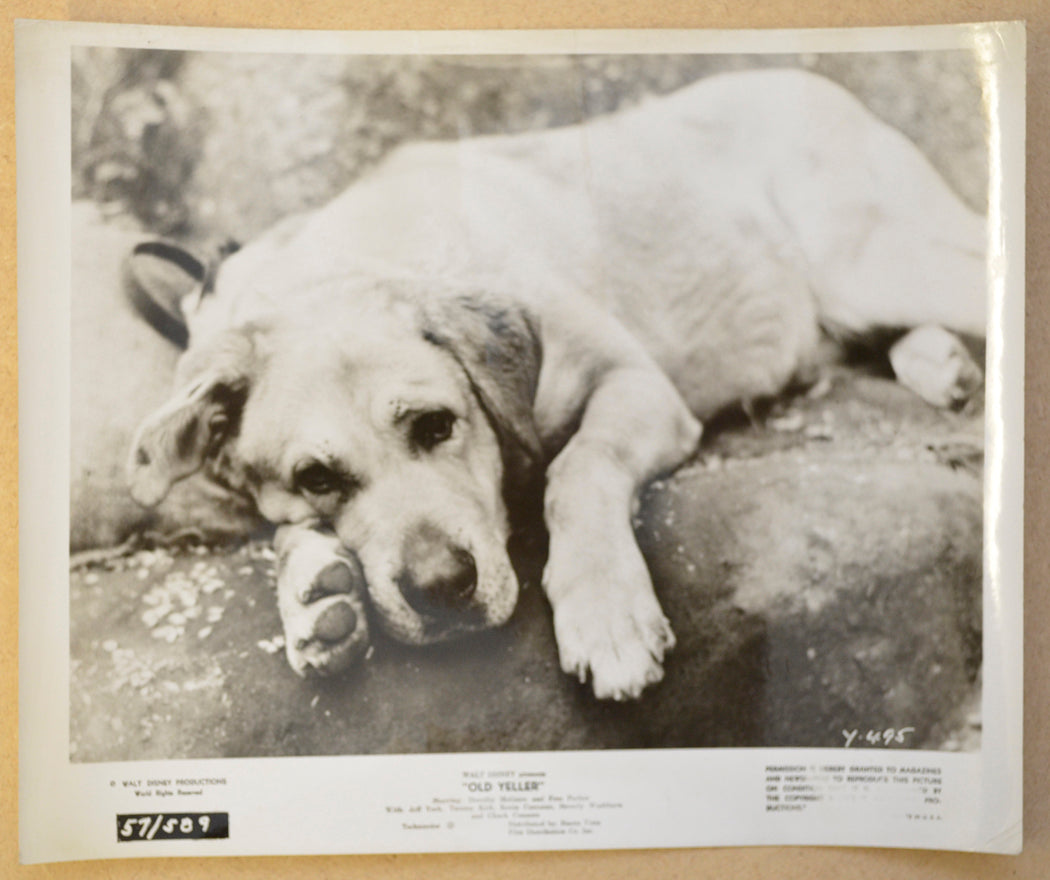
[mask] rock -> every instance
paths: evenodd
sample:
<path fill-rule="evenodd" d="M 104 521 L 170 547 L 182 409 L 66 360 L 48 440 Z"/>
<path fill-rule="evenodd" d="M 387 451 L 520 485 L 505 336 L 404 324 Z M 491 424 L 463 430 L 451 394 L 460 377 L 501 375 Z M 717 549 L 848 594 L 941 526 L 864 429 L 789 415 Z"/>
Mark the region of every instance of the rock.
<path fill-rule="evenodd" d="M 641 538 L 666 610 L 680 637 L 665 684 L 653 697 L 651 714 L 665 718 L 653 732 L 668 743 L 806 746 L 843 746 L 843 730 L 910 729 L 907 746 L 935 748 L 962 720 L 957 711 L 973 689 L 981 661 L 982 494 L 980 481 L 971 474 L 915 461 L 800 455 L 747 461 L 739 467 L 715 473 L 695 468 L 683 472 L 649 500 Z M 730 734 L 722 718 L 736 719 Z M 661 525 L 673 516 L 673 530 Z"/>
<path fill-rule="evenodd" d="M 128 561 L 115 570 L 73 575 L 73 692 L 91 699 L 73 702 L 72 732 L 76 760 L 235 756 L 723 746 L 843 746 L 845 731 L 908 730 L 899 746 L 937 749 L 967 722 L 980 665 L 982 517 L 980 483 L 972 474 L 927 462 L 801 454 L 754 459 L 724 470 L 689 467 L 649 492 L 639 517 L 639 536 L 679 643 L 666 664 L 666 679 L 635 703 L 601 703 L 559 669 L 548 608 L 535 580 L 539 558 L 525 559 L 526 584 L 518 610 L 507 627 L 447 645 L 411 649 L 377 636 L 366 661 L 346 675 L 332 680 L 301 680 L 289 668 L 280 649 L 280 627 L 265 548 L 253 543 L 200 556 L 179 553 L 163 564 Z M 194 625 L 171 628 L 171 616 L 141 615 L 169 598 L 175 614 L 212 622 L 207 638 L 195 637 Z"/>

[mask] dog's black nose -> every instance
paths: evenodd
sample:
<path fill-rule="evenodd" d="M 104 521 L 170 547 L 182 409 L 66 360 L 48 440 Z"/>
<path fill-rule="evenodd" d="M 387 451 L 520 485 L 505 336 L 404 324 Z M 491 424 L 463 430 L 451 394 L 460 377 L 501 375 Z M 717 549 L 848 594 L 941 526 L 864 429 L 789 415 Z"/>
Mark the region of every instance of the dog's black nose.
<path fill-rule="evenodd" d="M 467 607 L 477 588 L 477 570 L 474 558 L 470 552 L 454 543 L 450 538 L 434 526 L 427 524 L 417 528 L 406 539 L 403 550 L 403 567 L 396 580 L 408 605 L 421 614 L 441 614 Z"/>

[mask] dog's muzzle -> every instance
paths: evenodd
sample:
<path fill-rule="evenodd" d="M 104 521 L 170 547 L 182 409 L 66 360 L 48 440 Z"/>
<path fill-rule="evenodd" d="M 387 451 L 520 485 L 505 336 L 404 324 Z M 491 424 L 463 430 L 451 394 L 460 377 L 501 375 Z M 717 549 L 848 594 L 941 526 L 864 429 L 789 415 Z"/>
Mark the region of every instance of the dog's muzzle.
<path fill-rule="evenodd" d="M 403 567 L 395 577 L 395 581 L 406 603 L 416 612 L 425 618 L 441 618 L 471 610 L 478 583 L 478 572 L 474 557 L 469 550 L 459 545 L 435 525 L 425 522 L 415 527 L 405 536 L 402 552 Z"/>

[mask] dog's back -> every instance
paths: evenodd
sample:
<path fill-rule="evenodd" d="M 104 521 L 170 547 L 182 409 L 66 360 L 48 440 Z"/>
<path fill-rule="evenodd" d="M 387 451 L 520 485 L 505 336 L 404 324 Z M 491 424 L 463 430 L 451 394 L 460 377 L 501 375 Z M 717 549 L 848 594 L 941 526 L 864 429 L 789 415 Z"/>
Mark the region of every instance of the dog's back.
<path fill-rule="evenodd" d="M 775 393 L 814 355 L 821 325 L 840 335 L 933 323 L 980 335 L 984 327 L 984 219 L 965 207 L 909 140 L 876 119 L 847 91 L 821 77 L 798 71 L 774 70 L 714 76 L 673 94 L 584 124 L 542 132 L 410 145 L 398 149 L 371 173 L 321 210 L 284 224 L 232 257 L 219 276 L 218 323 L 241 322 L 261 311 L 304 308 L 303 296 L 324 281 L 344 277 L 349 294 L 377 278 L 407 276 L 447 286 L 484 287 L 538 308 L 555 301 L 582 298 L 617 316 L 675 381 L 694 410 L 703 415 L 737 399 Z"/>

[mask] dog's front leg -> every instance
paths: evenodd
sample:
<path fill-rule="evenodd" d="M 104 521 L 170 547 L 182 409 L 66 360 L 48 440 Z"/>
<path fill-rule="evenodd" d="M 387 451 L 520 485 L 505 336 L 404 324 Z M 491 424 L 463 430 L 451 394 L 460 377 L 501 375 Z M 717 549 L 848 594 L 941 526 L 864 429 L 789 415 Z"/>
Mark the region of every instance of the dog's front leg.
<path fill-rule="evenodd" d="M 667 378 L 654 367 L 618 368 L 605 376 L 587 402 L 579 429 L 549 468 L 544 512 L 550 536 L 550 551 L 543 584 L 553 609 L 555 630 L 563 670 L 585 681 L 589 673 L 596 697 L 622 700 L 639 696 L 645 687 L 663 678 L 663 654 L 674 645 L 674 636 L 654 593 L 649 573 L 633 534 L 631 515 L 641 489 L 655 476 L 680 464 L 696 447 L 702 429 Z"/>
<path fill-rule="evenodd" d="M 362 571 L 355 557 L 344 549 L 333 533 L 309 523 L 280 526 L 274 538 L 278 558 L 277 590 L 279 611 L 284 629 L 287 658 L 293 669 L 301 675 L 328 675 L 344 670 L 363 654 L 368 645 L 368 625 L 364 602 L 365 584 Z"/>

